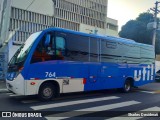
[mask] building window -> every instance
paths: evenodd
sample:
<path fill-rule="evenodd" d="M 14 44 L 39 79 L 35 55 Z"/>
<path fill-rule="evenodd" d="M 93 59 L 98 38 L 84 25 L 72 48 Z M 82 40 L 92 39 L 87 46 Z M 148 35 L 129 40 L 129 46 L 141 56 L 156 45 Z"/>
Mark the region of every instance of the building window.
<path fill-rule="evenodd" d="M 113 30 L 117 31 L 117 26 L 113 25 L 114 24 L 107 23 L 107 28 Z"/>

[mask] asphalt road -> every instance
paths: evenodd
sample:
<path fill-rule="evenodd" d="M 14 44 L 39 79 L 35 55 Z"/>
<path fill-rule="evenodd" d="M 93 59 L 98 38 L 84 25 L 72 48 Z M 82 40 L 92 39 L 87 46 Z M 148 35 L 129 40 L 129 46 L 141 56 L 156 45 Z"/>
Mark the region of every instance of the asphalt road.
<path fill-rule="evenodd" d="M 52 101 L 48 102 L 40 102 L 36 96 L 17 96 L 11 93 L 7 92 L 1 92 L 0 95 L 0 109 L 1 115 L 3 111 L 8 112 L 16 112 L 21 114 L 22 116 L 22 113 L 26 113 L 28 115 L 28 113 L 33 112 L 40 112 L 42 116 L 42 119 L 41 117 L 37 118 L 27 117 L 23 118 L 19 117 L 16 117 L 16 114 L 11 117 L 4 118 L 0 118 L 0 120 L 2 119 L 10 120 L 10 119 L 14 120 L 21 119 L 46 120 L 56 120 L 61 119 L 82 120 L 80 119 L 89 120 L 105 119 L 118 120 L 133 120 L 140 119 L 144 120 L 149 119 L 159 119 L 159 117 L 145 117 L 142 115 L 134 117 L 128 115 L 135 115 L 132 113 L 136 113 L 137 115 L 142 114 L 149 114 L 143 111 L 146 111 L 155 115 L 158 115 L 158 112 L 160 112 L 160 83 L 151 83 L 153 84 L 146 85 L 132 91 L 133 92 L 127 93 L 121 93 L 116 90 L 108 90 L 89 92 L 83 93 L 79 93 L 63 94 L 58 98 Z"/>

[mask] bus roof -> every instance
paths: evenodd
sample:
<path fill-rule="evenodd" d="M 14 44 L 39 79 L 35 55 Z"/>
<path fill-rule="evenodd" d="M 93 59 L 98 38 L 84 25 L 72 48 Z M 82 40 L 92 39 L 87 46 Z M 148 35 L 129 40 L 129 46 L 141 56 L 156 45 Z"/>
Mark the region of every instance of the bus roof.
<path fill-rule="evenodd" d="M 143 46 L 154 47 L 151 45 L 145 44 L 136 42 L 133 40 L 119 37 L 109 36 L 94 34 L 90 34 L 82 32 L 76 31 L 71 30 L 62 28 L 52 27 L 54 28 L 50 28 L 43 30 L 47 32 L 48 31 L 59 31 L 64 32 L 71 33 L 75 34 L 89 37 L 93 37 L 98 38 L 105 39 L 113 41 L 118 42 L 129 44 L 133 44 Z"/>

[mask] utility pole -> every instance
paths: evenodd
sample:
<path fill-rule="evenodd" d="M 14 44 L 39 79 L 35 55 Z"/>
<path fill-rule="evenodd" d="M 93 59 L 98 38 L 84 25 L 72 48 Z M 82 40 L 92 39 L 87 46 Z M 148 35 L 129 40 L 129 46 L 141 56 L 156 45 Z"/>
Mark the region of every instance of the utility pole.
<path fill-rule="evenodd" d="M 157 32 L 157 15 L 160 11 L 158 9 L 158 5 L 160 2 L 156 1 L 155 6 L 154 8 L 150 8 L 150 11 L 151 9 L 154 13 L 154 23 L 153 27 L 154 25 L 153 29 L 154 28 L 153 32 L 152 45 L 155 47 L 156 36 Z"/>

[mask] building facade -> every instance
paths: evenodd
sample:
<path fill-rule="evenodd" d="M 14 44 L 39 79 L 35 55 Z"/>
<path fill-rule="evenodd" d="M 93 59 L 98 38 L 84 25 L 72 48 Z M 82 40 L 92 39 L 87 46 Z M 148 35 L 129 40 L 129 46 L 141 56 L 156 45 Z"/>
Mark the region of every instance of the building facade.
<path fill-rule="evenodd" d="M 107 24 L 106 29 L 107 27 L 106 32 L 107 35 L 118 36 L 118 21 L 114 19 L 110 18 L 107 17 L 107 23 L 106 21 Z M 117 32 L 116 33 L 116 31 L 117 31 Z"/>
<path fill-rule="evenodd" d="M 0 47 L 0 53 L 4 54 L 9 57 L 5 57 L 6 61 L 10 60 L 13 55 L 19 47 L 22 43 L 23 44 L 30 34 L 50 27 L 58 27 L 79 31 L 90 33 L 93 33 L 106 35 L 113 35 L 117 36 L 118 34 L 118 29 L 113 29 L 109 26 L 113 25 L 117 26 L 117 22 L 115 22 L 115 20 L 110 19 L 109 23 L 107 24 L 108 19 L 107 18 L 107 8 L 108 0 L 44 0 L 31 0 L 1 0 L 0 3 L 0 36 L 0 45 L 4 47 Z M 110 31 L 111 30 L 113 32 L 108 32 L 108 30 Z"/>

